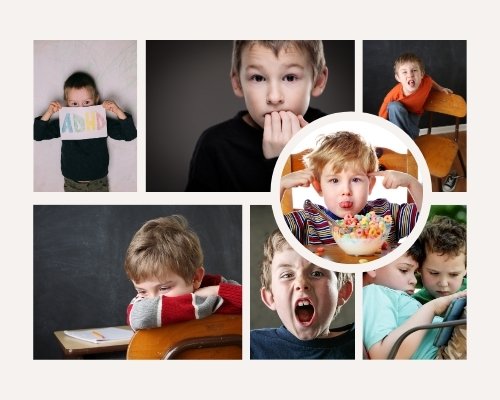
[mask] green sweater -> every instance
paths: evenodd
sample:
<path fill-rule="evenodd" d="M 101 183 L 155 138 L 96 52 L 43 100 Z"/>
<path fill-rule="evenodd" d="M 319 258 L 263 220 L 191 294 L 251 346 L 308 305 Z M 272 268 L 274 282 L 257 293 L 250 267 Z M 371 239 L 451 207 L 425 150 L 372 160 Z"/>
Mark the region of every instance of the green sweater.
<path fill-rule="evenodd" d="M 424 304 L 434 299 L 434 298 L 426 288 L 422 288 L 412 296 L 414 298 L 420 302 L 422 304 Z M 464 277 L 463 280 L 462 284 L 459 289 L 458 291 L 466 290 L 467 286 L 467 278 Z"/>

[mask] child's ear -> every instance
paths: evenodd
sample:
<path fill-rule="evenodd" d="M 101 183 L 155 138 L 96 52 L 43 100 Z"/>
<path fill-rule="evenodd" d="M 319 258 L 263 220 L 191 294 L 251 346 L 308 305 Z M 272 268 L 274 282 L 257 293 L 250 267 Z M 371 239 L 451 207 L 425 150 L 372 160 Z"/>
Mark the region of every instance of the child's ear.
<path fill-rule="evenodd" d="M 231 83 L 233 90 L 234 94 L 238 97 L 244 97 L 243 90 L 242 91 L 241 83 L 239 77 L 237 73 L 233 71 L 231 74 Z"/>
<path fill-rule="evenodd" d="M 261 298 L 264 304 L 270 309 L 274 311 L 276 310 L 274 299 L 272 292 L 264 287 L 262 287 L 260 293 L 261 291 Z"/>
<path fill-rule="evenodd" d="M 369 176 L 369 193 L 370 195 L 376 182 L 376 177 L 374 176 Z"/>
<path fill-rule="evenodd" d="M 399 78 L 398 74 L 395 74 L 395 78 L 397 82 L 401 82 L 400 78 Z"/>
<path fill-rule="evenodd" d="M 205 267 L 201 266 L 196 269 L 193 280 L 193 289 L 196 290 L 200 288 L 202 280 L 204 276 L 204 268 Z"/>
<path fill-rule="evenodd" d="M 353 282 L 351 281 L 347 281 L 340 289 L 338 295 L 338 306 L 341 306 L 345 304 L 351 296 L 353 291 Z"/>
<path fill-rule="evenodd" d="M 315 80 L 313 90 L 312 88 L 311 95 L 314 97 L 320 96 L 323 92 L 326 86 L 326 85 L 328 78 L 328 69 L 329 68 L 325 67 L 323 69 L 318 75 Z"/>
<path fill-rule="evenodd" d="M 311 183 L 313 187 L 320 196 L 322 196 L 322 192 L 320 183 L 315 177 Z"/>
<path fill-rule="evenodd" d="M 98 96 L 100 95 L 96 95 L 95 98 L 94 104 L 97 104 L 95 105 L 99 104 L 100 97 Z"/>
<path fill-rule="evenodd" d="M 368 271 L 364 273 L 363 274 L 363 286 L 365 286 L 374 283 L 374 282 L 376 275 L 376 271 L 374 270 L 370 271 Z"/>

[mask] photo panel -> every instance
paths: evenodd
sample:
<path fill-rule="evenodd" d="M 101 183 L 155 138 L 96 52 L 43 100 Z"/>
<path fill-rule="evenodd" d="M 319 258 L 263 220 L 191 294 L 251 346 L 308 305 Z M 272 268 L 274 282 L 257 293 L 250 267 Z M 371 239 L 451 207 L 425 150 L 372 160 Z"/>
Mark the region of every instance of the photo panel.
<path fill-rule="evenodd" d="M 417 241 L 399 258 L 375 270 L 363 272 L 363 359 L 430 359 L 463 360 L 467 358 L 467 205 L 432 205 L 425 226 Z M 413 339 L 404 340 L 411 334 Z"/>
<path fill-rule="evenodd" d="M 432 177 L 433 192 L 467 192 L 467 184 L 467 40 L 363 40 L 363 112 L 381 116 L 396 124 L 411 136 L 424 155 Z"/>
<path fill-rule="evenodd" d="M 33 174 L 35 192 L 94 191 L 137 192 L 137 42 L 133 40 L 34 40 L 34 90 L 33 97 L 34 131 Z M 90 112 L 88 106 L 95 106 L 99 111 Z M 71 111 L 62 115 L 63 110 Z"/>
<path fill-rule="evenodd" d="M 243 97 L 234 90 L 231 78 L 232 40 L 181 40 L 146 40 L 146 120 L 147 130 L 146 153 L 146 191 L 151 192 L 181 192 L 186 191 L 219 192 L 269 192 L 273 164 L 274 160 L 265 158 L 262 152 L 262 124 L 257 121 L 255 127 L 245 119 L 252 101 L 246 91 Z M 322 41 L 326 66 L 330 72 L 324 90 L 316 96 L 307 95 L 304 99 L 310 108 L 305 117 L 308 122 L 327 114 L 346 111 L 354 111 L 354 41 L 328 41 Z M 255 101 L 253 106 L 265 113 L 275 110 L 292 111 L 294 99 L 286 97 L 282 107 L 266 105 L 266 96 L 263 92 Z M 291 75 L 280 70 L 282 83 Z M 197 144 L 208 151 L 195 150 Z M 197 151 L 196 163 L 191 159 Z M 277 61 L 271 53 L 271 61 Z M 190 166 L 194 172 L 189 176 Z M 203 145 L 198 144 L 203 137 Z"/>
<path fill-rule="evenodd" d="M 354 337 L 355 307 L 354 274 L 342 274 L 317 267 L 296 253 L 284 239 L 275 222 L 271 206 L 265 205 L 251 205 L 250 210 L 250 330 L 250 359 L 354 359 L 355 342 Z M 322 292 L 324 281 L 329 274 L 337 276 L 333 280 L 341 286 L 340 280 L 352 289 L 344 300 L 342 288 L 334 289 L 335 304 L 330 303 L 331 292 Z M 263 278 L 267 273 L 272 274 L 270 285 L 266 295 L 262 294 Z M 288 287 L 289 297 L 284 297 L 279 286 Z M 301 310 L 298 299 L 310 303 Z M 300 274 L 306 274 L 303 279 Z M 336 306 L 338 311 L 332 311 Z"/>
<path fill-rule="evenodd" d="M 129 324 L 139 329 L 204 317 L 219 317 L 222 313 L 237 314 L 239 333 L 241 337 L 242 229 L 242 206 L 227 205 L 35 205 L 33 211 L 34 244 L 33 249 L 33 334 L 34 340 L 33 359 L 60 359 L 64 357 L 74 357 L 122 359 L 126 357 L 127 341 L 117 348 L 103 349 L 101 345 L 65 347 L 65 343 L 53 336 L 56 331 L 61 339 L 64 330 L 91 329 L 105 327 L 122 327 Z M 218 295 L 203 293 L 192 297 L 185 289 L 199 291 L 211 287 L 235 284 L 225 291 L 230 294 L 221 302 Z M 152 305 L 144 301 L 136 302 L 131 311 L 131 301 L 138 296 L 150 297 L 165 294 L 169 303 Z M 163 217 L 169 221 L 155 222 L 137 238 L 133 237 L 145 223 Z M 172 222 L 174 214 L 184 217 L 188 225 L 179 227 Z M 179 278 L 184 271 L 188 264 L 197 273 L 191 278 Z M 239 301 L 239 314 L 227 308 Z M 209 306 L 204 302 L 196 303 L 200 296 L 214 302 Z M 154 309 L 156 318 L 145 319 L 140 315 L 146 316 Z M 199 275 L 197 264 L 201 259 L 204 275 Z M 163 356 L 166 348 L 156 348 L 155 352 Z M 140 312 L 139 304 L 152 307 Z M 148 342 L 163 344 L 158 338 Z M 216 315 L 206 315 L 207 310 L 214 311 Z"/>

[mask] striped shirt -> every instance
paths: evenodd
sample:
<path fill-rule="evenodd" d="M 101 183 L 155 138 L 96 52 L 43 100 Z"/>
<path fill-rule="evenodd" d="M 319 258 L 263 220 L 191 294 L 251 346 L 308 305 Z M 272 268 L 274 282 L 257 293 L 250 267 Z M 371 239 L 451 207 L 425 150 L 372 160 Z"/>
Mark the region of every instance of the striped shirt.
<path fill-rule="evenodd" d="M 306 200 L 304 204 L 304 209 L 295 211 L 284 215 L 287 225 L 296 238 L 304 245 L 330 244 L 335 243 L 330 224 L 323 214 L 327 214 L 332 219 L 337 220 L 342 219 L 331 212 L 323 206 L 314 204 L 310 200 Z M 365 214 L 371 211 L 375 211 L 376 215 L 380 217 L 391 215 L 393 222 L 387 241 L 390 245 L 397 244 L 400 239 L 409 235 L 416 223 L 419 214 L 416 205 L 412 203 L 391 203 L 385 199 L 375 199 L 377 200 L 368 201 L 366 205 L 358 214 Z"/>

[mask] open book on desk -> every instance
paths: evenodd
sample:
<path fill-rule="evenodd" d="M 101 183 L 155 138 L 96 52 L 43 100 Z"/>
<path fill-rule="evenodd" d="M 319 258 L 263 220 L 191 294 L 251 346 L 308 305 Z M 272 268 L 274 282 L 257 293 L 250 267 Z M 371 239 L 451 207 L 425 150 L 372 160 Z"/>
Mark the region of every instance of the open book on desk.
<path fill-rule="evenodd" d="M 100 343 L 119 340 L 127 340 L 131 339 L 134 333 L 131 329 L 127 329 L 115 327 L 109 327 L 105 328 L 92 329 L 74 330 L 65 330 L 64 334 L 71 337 L 81 340 L 94 343 Z"/>

